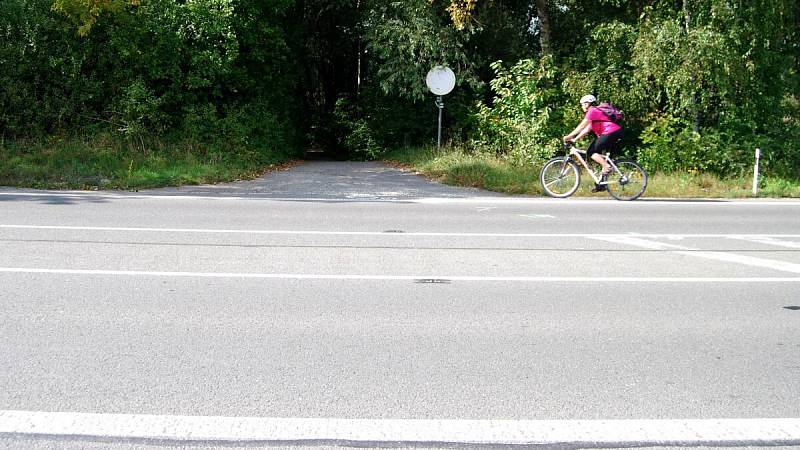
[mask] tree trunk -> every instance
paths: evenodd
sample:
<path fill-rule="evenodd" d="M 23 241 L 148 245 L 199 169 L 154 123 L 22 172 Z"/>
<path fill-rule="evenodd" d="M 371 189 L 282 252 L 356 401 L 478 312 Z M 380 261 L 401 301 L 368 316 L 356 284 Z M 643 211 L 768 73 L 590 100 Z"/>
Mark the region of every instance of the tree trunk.
<path fill-rule="evenodd" d="M 536 0 L 536 6 L 538 14 L 539 26 L 540 43 L 543 56 L 552 55 L 551 38 L 551 31 L 550 20 L 547 8 L 547 0 Z"/>
<path fill-rule="evenodd" d="M 357 0 L 356 5 L 356 11 L 358 15 L 358 23 L 356 27 L 358 33 L 357 42 L 357 69 L 356 92 L 356 97 L 360 99 L 360 92 L 362 77 L 362 62 L 363 48 L 362 50 L 363 42 L 363 31 L 362 27 L 363 23 L 363 20 L 361 12 L 361 0 Z"/>

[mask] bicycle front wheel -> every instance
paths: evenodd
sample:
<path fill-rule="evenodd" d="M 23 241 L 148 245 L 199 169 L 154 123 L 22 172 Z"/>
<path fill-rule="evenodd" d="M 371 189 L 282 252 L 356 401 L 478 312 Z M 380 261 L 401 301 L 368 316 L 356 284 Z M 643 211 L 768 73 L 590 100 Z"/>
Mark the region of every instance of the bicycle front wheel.
<path fill-rule="evenodd" d="M 641 166 L 632 161 L 617 161 L 616 165 L 619 171 L 613 171 L 608 177 L 608 183 L 606 186 L 608 191 L 611 196 L 618 200 L 628 201 L 637 199 L 644 193 L 647 186 L 647 174 Z"/>
<path fill-rule="evenodd" d="M 540 180 L 546 194 L 552 197 L 563 198 L 570 196 L 576 191 L 580 183 L 580 174 L 579 169 L 573 161 L 565 157 L 561 157 L 552 159 L 545 164 L 540 173 Z"/>

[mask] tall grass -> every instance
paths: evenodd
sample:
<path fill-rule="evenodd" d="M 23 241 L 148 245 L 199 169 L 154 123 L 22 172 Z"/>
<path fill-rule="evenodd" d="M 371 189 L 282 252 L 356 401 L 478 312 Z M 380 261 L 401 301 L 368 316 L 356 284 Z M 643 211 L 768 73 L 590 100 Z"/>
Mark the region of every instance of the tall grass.
<path fill-rule="evenodd" d="M 255 177 L 272 167 L 287 162 L 289 155 L 239 148 L 221 148 L 184 141 L 167 142 L 154 139 L 149 141 L 132 143 L 109 134 L 100 134 L 89 137 L 54 137 L 43 139 L 8 141 L 0 142 L 0 185 L 52 189 L 122 189 L 127 190 L 220 182 Z"/>
<path fill-rule="evenodd" d="M 385 157 L 388 161 L 397 163 L 402 166 L 413 170 L 425 176 L 449 185 L 477 187 L 493 191 L 515 194 L 544 194 L 538 182 L 538 168 L 514 166 L 500 159 L 482 155 L 474 155 L 455 150 L 446 150 L 441 152 L 431 148 L 410 148 L 391 152 Z"/>
<path fill-rule="evenodd" d="M 446 184 L 477 187 L 493 191 L 511 194 L 545 195 L 538 180 L 540 166 L 519 167 L 501 158 L 483 154 L 474 154 L 455 148 L 447 148 L 440 151 L 430 147 L 401 149 L 389 153 L 386 158 L 404 167 Z M 710 174 L 688 173 L 662 173 L 650 174 L 645 197 L 692 198 L 745 198 L 752 197 L 752 177 L 728 178 L 726 180 Z M 792 180 L 774 177 L 767 173 L 760 179 L 758 197 L 800 197 L 800 180 Z M 582 184 L 575 196 L 608 196 L 604 193 L 590 193 L 592 183 L 589 176 L 582 176 Z"/>

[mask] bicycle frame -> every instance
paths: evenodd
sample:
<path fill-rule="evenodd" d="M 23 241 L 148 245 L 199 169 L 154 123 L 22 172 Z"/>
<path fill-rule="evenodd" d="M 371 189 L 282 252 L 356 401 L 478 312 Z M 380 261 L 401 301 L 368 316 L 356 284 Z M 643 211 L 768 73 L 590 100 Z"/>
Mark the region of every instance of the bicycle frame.
<path fill-rule="evenodd" d="M 580 149 L 571 144 L 568 154 L 576 158 L 592 178 L 597 185 L 606 185 L 610 183 L 602 179 L 602 176 L 597 175 L 592 171 L 587 162 L 582 155 L 586 154 L 586 151 Z M 611 157 L 607 154 L 600 154 L 609 164 L 612 168 L 612 170 L 625 178 L 623 174 L 621 173 Z"/>

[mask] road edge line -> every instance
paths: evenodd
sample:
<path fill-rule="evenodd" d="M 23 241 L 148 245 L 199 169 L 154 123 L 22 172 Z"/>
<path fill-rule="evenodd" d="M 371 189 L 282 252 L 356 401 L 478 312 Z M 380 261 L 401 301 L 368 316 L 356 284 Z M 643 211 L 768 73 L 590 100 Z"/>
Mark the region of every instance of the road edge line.
<path fill-rule="evenodd" d="M 125 440 L 166 442 L 255 443 L 334 443 L 395 445 L 408 444 L 499 445 L 588 445 L 602 447 L 620 446 L 701 445 L 800 445 L 800 418 L 754 419 L 564 420 L 452 420 L 279 418 L 148 415 L 19 411 L 0 411 L 0 437 L 61 438 L 96 440 Z"/>

